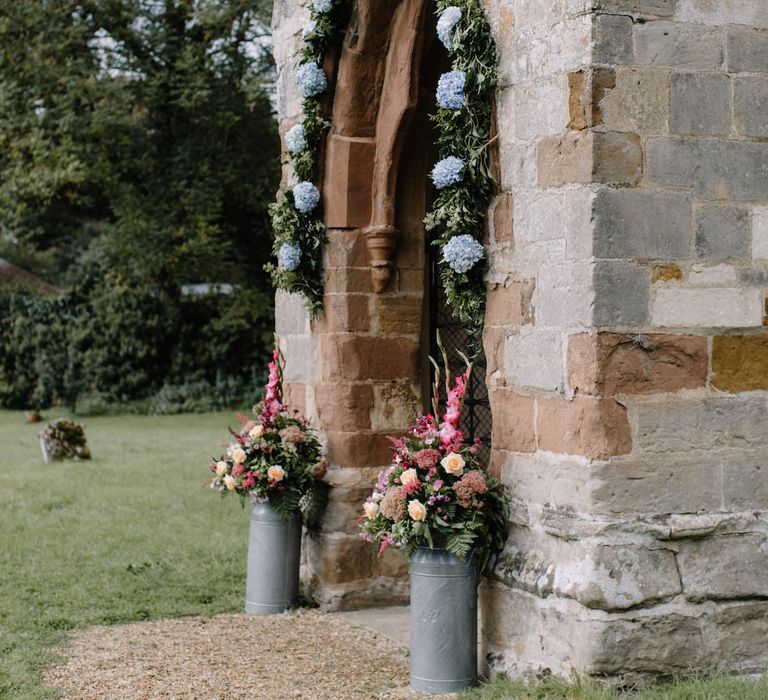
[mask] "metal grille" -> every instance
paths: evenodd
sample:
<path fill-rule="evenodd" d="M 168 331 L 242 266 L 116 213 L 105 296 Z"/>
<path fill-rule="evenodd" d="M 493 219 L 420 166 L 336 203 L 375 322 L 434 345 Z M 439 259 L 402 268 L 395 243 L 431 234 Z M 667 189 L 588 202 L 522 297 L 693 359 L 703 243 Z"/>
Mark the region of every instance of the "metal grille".
<path fill-rule="evenodd" d="M 439 247 L 428 244 L 429 273 L 430 345 L 430 353 L 437 361 L 441 362 L 439 349 L 437 345 L 437 334 L 439 330 L 442 343 L 447 353 L 450 370 L 453 376 L 464 371 L 465 365 L 458 352 L 468 353 L 467 334 L 461 326 L 453 317 L 447 304 L 439 277 L 438 263 Z M 482 464 L 487 466 L 489 460 L 492 428 L 492 418 L 486 382 L 486 359 L 482 348 L 479 355 L 475 358 L 460 422 L 460 428 L 471 442 L 477 437 L 482 440 L 482 445 L 478 452 L 478 458 Z M 444 386 L 441 386 L 441 408 L 444 408 L 446 399 Z M 430 369 L 434 380 L 434 368 Z"/>

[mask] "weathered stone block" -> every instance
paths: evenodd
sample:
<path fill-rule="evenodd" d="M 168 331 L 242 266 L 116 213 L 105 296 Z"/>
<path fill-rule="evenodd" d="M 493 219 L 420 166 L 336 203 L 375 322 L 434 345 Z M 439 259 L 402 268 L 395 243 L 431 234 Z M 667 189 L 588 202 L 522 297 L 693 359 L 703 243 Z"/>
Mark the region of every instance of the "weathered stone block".
<path fill-rule="evenodd" d="M 647 175 L 649 179 L 663 185 L 678 187 L 692 187 L 702 199 L 748 201 L 768 199 L 768 143 L 688 138 L 654 138 L 648 140 L 646 148 Z"/>
<path fill-rule="evenodd" d="M 514 239 L 514 204 L 512 192 L 503 192 L 496 198 L 493 210 L 493 242 L 497 244 L 504 244 L 511 243 Z"/>
<path fill-rule="evenodd" d="M 768 446 L 768 407 L 764 399 L 721 398 L 695 401 L 678 401 L 663 403 L 640 404 L 638 408 L 638 445 L 641 449 L 654 454 L 681 454 L 701 452 L 724 448 L 737 448 L 758 449 Z"/>
<path fill-rule="evenodd" d="M 324 315 L 317 323 L 317 330 L 321 329 L 326 332 L 337 333 L 341 332 L 348 333 L 364 332 L 370 329 L 371 322 L 369 306 L 370 294 L 325 294 L 324 299 Z"/>
<path fill-rule="evenodd" d="M 598 64 L 621 65 L 631 64 L 633 60 L 633 22 L 630 16 L 619 14 L 599 14 L 595 16 L 594 27 L 594 36 L 593 61 Z"/>
<path fill-rule="evenodd" d="M 738 24 L 757 27 L 768 27 L 768 7 L 764 3 L 751 0 L 678 0 L 678 7 L 675 15 L 675 19 L 687 22 L 720 26 L 732 24 Z"/>
<path fill-rule="evenodd" d="M 517 139 L 526 140 L 562 133 L 569 121 L 568 110 L 568 94 L 567 77 L 562 75 L 527 83 L 514 85 L 509 90 L 502 91 L 499 103 L 499 122 L 514 125 L 514 132 Z M 511 92 L 511 104 L 507 105 L 505 93 Z"/>
<path fill-rule="evenodd" d="M 537 432 L 539 449 L 564 454 L 580 455 L 590 458 L 604 459 L 614 456 L 628 453 L 632 447 L 632 438 L 627 416 L 626 408 L 613 399 L 606 399 L 586 397 L 578 397 L 572 400 L 538 398 Z"/>
<path fill-rule="evenodd" d="M 603 610 L 622 610 L 673 597 L 682 590 L 673 552 L 655 546 L 652 540 L 617 544 L 594 538 L 586 538 L 580 541 L 568 541 L 546 535 L 534 534 L 528 528 L 516 527 L 510 533 L 510 538 L 494 569 L 494 576 L 511 586 L 518 587 L 542 597 L 554 594 L 566 598 L 572 598 L 588 608 Z"/>
<path fill-rule="evenodd" d="M 743 208 L 705 206 L 696 211 L 696 257 L 715 260 L 732 258 L 741 259 L 748 257 L 749 253 L 751 223 L 749 211 Z"/>
<path fill-rule="evenodd" d="M 355 430 L 355 424 L 348 425 L 348 431 L 327 431 L 327 452 L 329 461 L 334 465 L 341 467 L 351 467 L 355 468 L 383 466 L 389 463 L 391 456 L 391 445 L 385 433 L 364 432 Z"/>
<path fill-rule="evenodd" d="M 760 138 L 768 137 L 768 120 L 766 120 L 766 107 L 768 103 L 768 79 L 761 77 L 737 77 L 734 83 L 734 115 L 737 131 L 744 136 Z"/>
<path fill-rule="evenodd" d="M 354 138 L 332 135 L 328 139 L 325 164 L 326 168 L 323 192 L 324 220 L 328 228 L 359 228 L 369 224 L 371 212 L 371 192 L 375 149 L 374 138 Z"/>
<path fill-rule="evenodd" d="M 613 68 L 597 67 L 589 70 L 583 69 L 568 75 L 569 93 L 569 110 L 570 120 L 567 128 L 574 130 L 581 130 L 598 125 L 603 123 L 602 102 L 607 92 L 616 86 L 616 72 Z M 634 131 L 631 129 L 617 129 L 617 131 Z"/>
<path fill-rule="evenodd" d="M 630 13 L 640 15 L 649 15 L 661 17 L 671 17 L 674 15 L 678 0 L 589 0 L 592 7 L 597 10 L 620 13 Z"/>
<path fill-rule="evenodd" d="M 637 133 L 642 135 L 666 133 L 669 115 L 670 91 L 670 77 L 666 70 L 648 67 L 642 69 L 628 68 L 619 68 L 615 74 L 615 83 L 610 90 L 605 91 L 598 102 L 605 126 L 613 131 Z"/>
<path fill-rule="evenodd" d="M 764 450 L 751 452 L 739 449 L 723 456 L 723 505 L 726 510 L 737 511 L 765 511 L 768 507 L 768 467 Z"/>
<path fill-rule="evenodd" d="M 413 385 L 409 382 L 397 382 L 377 383 L 374 387 L 375 399 L 372 417 L 372 426 L 374 430 L 395 433 L 404 432 L 419 409 L 419 398 L 414 391 Z"/>
<path fill-rule="evenodd" d="M 368 266 L 357 268 L 330 268 L 325 270 L 325 291 L 329 294 L 365 294 L 373 292 L 370 269 Z"/>
<path fill-rule="evenodd" d="M 675 428 L 674 424 L 668 424 L 668 433 L 663 434 L 657 450 L 652 442 L 648 448 L 656 453 L 643 458 L 626 458 L 595 465 L 592 471 L 590 502 L 591 512 L 595 514 L 616 514 L 623 515 L 631 513 L 656 514 L 665 513 L 696 513 L 702 511 L 718 511 L 722 504 L 722 467 L 718 457 L 696 454 L 670 458 L 675 449 L 663 446 L 663 442 Z M 666 420 L 676 420 L 666 411 Z M 657 431 L 649 431 L 652 441 Z"/>
<path fill-rule="evenodd" d="M 599 394 L 606 395 L 675 392 L 685 389 L 693 389 L 706 386 L 708 366 L 707 338 L 702 336 L 685 336 L 666 334 L 652 334 L 637 336 L 608 333 L 580 334 L 570 337 L 568 345 L 568 366 L 571 389 L 581 394 Z"/>
<path fill-rule="evenodd" d="M 510 384 L 517 387 L 529 387 L 553 392 L 562 390 L 564 373 L 563 362 L 562 337 L 560 331 L 539 330 L 531 326 L 526 326 L 507 336 L 505 356 L 505 365 L 507 369 L 507 379 Z"/>
<path fill-rule="evenodd" d="M 373 387 L 369 384 L 355 383 L 329 383 L 325 382 L 318 384 L 315 388 L 315 400 L 319 419 L 324 428 L 328 430 L 349 431 L 354 427 L 363 430 L 369 430 L 371 426 L 371 413 L 374 403 Z"/>
<path fill-rule="evenodd" d="M 642 175 L 642 152 L 639 135 L 633 134 L 590 132 L 571 133 L 561 137 L 551 137 L 540 142 L 538 150 L 538 162 L 539 184 L 543 187 L 553 187 L 566 184 L 599 182 L 609 184 L 634 184 Z"/>
<path fill-rule="evenodd" d="M 280 348 L 285 358 L 285 365 L 283 373 L 283 381 L 297 383 L 307 383 L 312 379 L 314 363 L 314 339 L 310 336 L 297 336 L 281 335 L 279 339 Z"/>
<path fill-rule="evenodd" d="M 328 241 L 324 251 L 325 255 L 326 267 L 331 268 L 365 267 L 369 266 L 369 257 L 364 235 L 359 231 L 352 231 L 341 229 L 328 230 Z"/>
<path fill-rule="evenodd" d="M 760 675 L 768 665 L 768 650 L 764 642 L 768 636 L 768 604 L 764 601 L 745 601 L 722 604 L 718 606 L 712 618 L 717 630 L 717 652 L 715 656 L 719 661 L 719 667 L 731 670 L 740 674 L 750 673 Z"/>
<path fill-rule="evenodd" d="M 768 593 L 768 538 L 763 532 L 683 542 L 677 558 L 683 585 L 683 593 L 688 600 L 696 601 L 767 597 Z"/>
<path fill-rule="evenodd" d="M 732 72 L 768 72 L 768 32 L 745 27 L 729 27 L 727 34 L 728 62 L 728 70 Z"/>
<path fill-rule="evenodd" d="M 636 61 L 641 64 L 656 64 L 672 66 L 678 69 L 684 68 L 717 69 L 722 66 L 724 57 L 724 37 L 720 30 L 700 27 L 695 25 L 662 21 L 634 25 L 634 45 Z"/>
<path fill-rule="evenodd" d="M 619 261 L 600 261 L 595 265 L 594 278 L 595 298 L 593 322 L 596 327 L 627 326 L 643 325 L 648 319 L 648 301 L 650 290 L 650 272 L 648 268 Z"/>
<path fill-rule="evenodd" d="M 485 326 L 491 326 L 501 325 L 506 327 L 530 324 L 533 319 L 532 300 L 535 288 L 535 279 L 530 279 L 516 281 L 509 281 L 505 285 L 499 284 L 489 285 L 487 291 Z"/>
<path fill-rule="evenodd" d="M 299 294 L 294 294 L 278 289 L 275 293 L 275 304 L 276 334 L 281 335 L 307 335 L 310 330 L 310 314 L 303 296 Z"/>
<path fill-rule="evenodd" d="M 420 331 L 422 319 L 424 299 L 422 295 L 409 295 L 399 294 L 395 295 L 379 294 L 373 297 L 375 314 L 377 318 L 377 330 L 380 335 L 417 335 Z"/>
<path fill-rule="evenodd" d="M 685 327 L 714 328 L 731 327 L 735 328 L 761 326 L 763 317 L 763 294 L 760 289 L 710 288 L 691 288 L 672 287 L 656 289 L 651 307 L 651 324 L 660 327 Z"/>
<path fill-rule="evenodd" d="M 323 349 L 322 355 L 324 363 L 323 377 L 340 377 L 348 381 L 375 380 L 412 379 L 418 376 L 419 347 L 417 342 L 409 338 L 391 337 L 384 340 L 373 336 L 351 336 L 344 334 L 329 334 L 322 337 Z"/>
<path fill-rule="evenodd" d="M 699 264 L 690 266 L 685 278 L 688 285 L 692 286 L 707 287 L 735 287 L 738 283 L 737 269 L 734 265 L 724 264 L 713 265 Z"/>
<path fill-rule="evenodd" d="M 533 397 L 523 396 L 511 391 L 503 389 L 497 389 L 489 394 L 493 416 L 494 416 L 492 442 L 494 450 L 503 450 L 513 452 L 534 452 L 536 448 L 535 425 L 534 421 L 535 401 Z"/>
<path fill-rule="evenodd" d="M 558 265 L 545 265 L 540 269 L 535 299 L 535 306 L 537 323 L 544 327 L 555 327 L 566 328 L 591 326 L 594 301 L 594 294 L 592 282 L 593 272 L 593 264 L 585 262 Z"/>
<path fill-rule="evenodd" d="M 756 390 L 768 390 L 768 334 L 763 333 L 756 335 L 717 336 L 713 339 L 712 354 L 712 384 L 715 388 L 733 393 Z"/>
<path fill-rule="evenodd" d="M 671 79 L 670 132 L 680 134 L 705 134 L 722 135 L 731 133 L 731 88 L 730 79 L 727 75 L 698 73 L 673 73 Z"/>
<path fill-rule="evenodd" d="M 595 233 L 595 256 L 603 258 L 636 258 L 669 260 L 689 258 L 691 253 L 690 232 L 692 204 L 690 196 L 682 193 L 661 193 L 630 189 L 622 190 L 605 189 L 598 192 L 594 205 Z"/>
<path fill-rule="evenodd" d="M 768 260 L 768 207 L 762 206 L 753 208 L 753 215 L 752 220 L 753 224 L 752 231 L 752 257 L 756 260 Z"/>

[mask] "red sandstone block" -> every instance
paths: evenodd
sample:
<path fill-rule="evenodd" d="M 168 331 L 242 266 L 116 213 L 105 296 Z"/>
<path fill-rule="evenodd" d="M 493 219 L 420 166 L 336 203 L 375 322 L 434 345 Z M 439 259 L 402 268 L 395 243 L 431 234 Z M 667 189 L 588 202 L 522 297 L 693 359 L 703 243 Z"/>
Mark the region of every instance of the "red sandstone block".
<path fill-rule="evenodd" d="M 535 287 L 535 279 L 527 279 L 519 281 L 514 281 L 505 286 L 498 284 L 488 285 L 485 322 L 486 327 L 491 326 L 502 326 L 523 325 L 532 322 L 532 299 Z"/>
<path fill-rule="evenodd" d="M 291 410 L 296 410 L 303 414 L 306 412 L 306 385 L 302 383 L 285 383 L 283 387 L 283 400 L 286 406 Z"/>
<path fill-rule="evenodd" d="M 355 332 L 368 331 L 370 327 L 369 294 L 326 294 L 324 298 L 324 315 L 321 319 L 319 329 L 323 332 Z"/>
<path fill-rule="evenodd" d="M 493 418 L 492 445 L 494 449 L 525 453 L 536 452 L 536 441 L 534 421 L 535 403 L 535 397 L 522 396 L 506 389 L 498 389 L 489 393 Z"/>
<path fill-rule="evenodd" d="M 328 335 L 324 339 L 332 353 L 322 355 L 327 370 L 322 376 L 338 376 L 348 380 L 382 380 L 405 379 L 418 380 L 419 356 L 419 345 L 416 340 L 400 337 L 391 337 L 385 338 L 366 336 L 342 335 Z M 330 348 L 335 342 L 337 346 L 335 352 Z"/>
<path fill-rule="evenodd" d="M 348 427 L 349 432 L 327 431 L 328 449 L 328 458 L 332 465 L 351 468 L 378 467 L 388 465 L 391 459 L 391 444 L 384 433 L 357 431 L 355 423 L 350 423 Z"/>
<path fill-rule="evenodd" d="M 626 408 L 613 399 L 586 397 L 579 397 L 572 400 L 552 398 L 538 398 L 537 432 L 539 449 L 562 454 L 582 455 L 589 458 L 606 459 L 610 457 L 630 453 L 632 445 L 631 433 Z"/>
<path fill-rule="evenodd" d="M 707 338 L 702 336 L 663 334 L 649 334 L 642 337 L 616 333 L 577 334 L 569 339 L 568 352 L 568 365 L 571 388 L 578 392 L 592 395 L 645 394 L 676 391 L 703 387 L 707 381 L 708 361 Z"/>
<path fill-rule="evenodd" d="M 514 206 L 513 195 L 508 192 L 503 192 L 497 198 L 493 213 L 494 242 L 498 244 L 512 242 L 514 238 Z"/>
<path fill-rule="evenodd" d="M 315 397 L 321 428 L 327 430 L 348 431 L 352 429 L 368 430 L 371 426 L 371 413 L 374 403 L 374 396 L 373 387 L 369 384 L 333 383 L 323 383 L 317 385 L 315 389 Z"/>

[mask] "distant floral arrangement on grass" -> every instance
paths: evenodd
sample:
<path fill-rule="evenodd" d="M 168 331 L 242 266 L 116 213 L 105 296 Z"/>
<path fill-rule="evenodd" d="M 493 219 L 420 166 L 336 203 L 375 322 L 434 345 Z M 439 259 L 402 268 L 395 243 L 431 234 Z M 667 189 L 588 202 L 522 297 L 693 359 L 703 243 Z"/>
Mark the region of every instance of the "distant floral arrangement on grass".
<path fill-rule="evenodd" d="M 434 232 L 433 243 L 441 248 L 440 275 L 448 303 L 454 315 L 468 331 L 473 352 L 479 349 L 485 310 L 485 288 L 481 261 L 484 220 L 494 188 L 488 147 L 491 142 L 491 99 L 497 83 L 497 52 L 480 0 L 437 0 L 437 34 L 452 59 L 452 69 L 439 78 L 436 94 L 437 112 L 432 118 L 439 131 L 437 142 L 440 158 L 431 175 L 439 192 L 425 220 L 426 230 Z M 474 239 L 475 246 L 469 245 L 469 238 Z"/>
<path fill-rule="evenodd" d="M 255 502 L 268 501 L 284 519 L 301 510 L 306 516 L 315 514 L 323 505 L 325 490 L 320 484 L 327 470 L 318 438 L 305 419 L 296 411 L 290 412 L 282 401 L 282 365 L 279 352 L 276 348 L 269 364 L 269 377 L 262 400 L 254 409 L 255 419 L 240 416 L 241 430 L 232 433 L 232 439 L 223 456 L 212 461 L 210 468 L 213 473 L 210 483 L 211 488 L 224 494 L 237 493 L 243 502 L 249 497 Z"/>
<path fill-rule="evenodd" d="M 302 30 L 303 45 L 296 74 L 296 82 L 304 98 L 302 103 L 303 119 L 287 131 L 284 138 L 297 184 L 287 191 L 283 199 L 271 206 L 270 210 L 275 237 L 273 249 L 278 264 L 270 263 L 265 268 L 278 288 L 304 295 L 313 314 L 320 312 L 323 296 L 322 251 L 326 236 L 320 203 L 321 195 L 317 185 L 319 156 L 323 139 L 331 123 L 323 116 L 321 102 L 328 89 L 329 83 L 323 68 L 323 62 L 328 45 L 339 33 L 346 20 L 348 9 L 346 0 L 310 0 L 310 20 Z"/>
<path fill-rule="evenodd" d="M 506 539 L 506 518 L 508 506 L 502 487 L 478 462 L 476 456 L 479 440 L 469 445 L 458 426 L 472 366 L 467 360 L 467 370 L 455 379 L 454 387 L 449 387 L 447 363 L 445 363 L 447 400 L 447 407 L 442 419 L 438 421 L 440 372 L 436 364 L 436 377 L 433 389 L 433 413 L 418 416 L 405 438 L 389 438 L 394 446 L 392 464 L 380 474 L 373 492 L 363 505 L 362 537 L 376 546 L 379 556 L 390 546 L 400 548 L 409 558 L 418 547 L 443 548 L 464 559 L 474 550 L 482 550 L 486 556 L 501 549 Z"/>

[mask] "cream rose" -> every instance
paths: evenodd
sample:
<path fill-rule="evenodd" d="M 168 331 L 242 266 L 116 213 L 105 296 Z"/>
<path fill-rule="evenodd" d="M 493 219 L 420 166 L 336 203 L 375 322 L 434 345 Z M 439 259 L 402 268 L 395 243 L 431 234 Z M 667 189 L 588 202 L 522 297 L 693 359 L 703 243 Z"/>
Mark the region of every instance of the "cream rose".
<path fill-rule="evenodd" d="M 238 448 L 233 449 L 231 453 L 231 457 L 235 463 L 244 463 L 246 459 L 246 455 L 245 451 L 241 448 L 237 447 Z"/>
<path fill-rule="evenodd" d="M 415 521 L 426 521 L 427 512 L 426 507 L 420 501 L 416 500 L 411 500 L 408 504 L 408 513 L 411 518 Z"/>
<path fill-rule="evenodd" d="M 224 484 L 227 489 L 231 491 L 235 489 L 236 485 L 236 480 L 230 475 L 226 475 L 223 479 Z"/>
<path fill-rule="evenodd" d="M 379 511 L 379 507 L 377 503 L 373 502 L 366 502 L 363 507 L 364 513 L 367 519 L 372 520 L 376 517 Z"/>
<path fill-rule="evenodd" d="M 223 477 L 227 472 L 228 466 L 226 462 L 222 461 L 217 461 L 215 471 L 218 477 Z"/>
<path fill-rule="evenodd" d="M 264 429 L 263 425 L 258 424 L 250 430 L 248 434 L 250 438 L 255 440 L 259 438 L 263 435 Z"/>
<path fill-rule="evenodd" d="M 414 481 L 418 481 L 418 475 L 415 469 L 411 468 L 406 470 L 401 474 L 400 479 L 402 485 L 405 485 Z"/>
<path fill-rule="evenodd" d="M 441 464 L 447 473 L 454 475 L 458 475 L 462 473 L 465 465 L 465 461 L 460 454 L 451 452 L 441 460 Z"/>
<path fill-rule="evenodd" d="M 268 469 L 267 474 L 268 478 L 274 482 L 278 482 L 282 480 L 285 476 L 285 472 L 283 468 L 279 465 L 273 465 Z"/>

